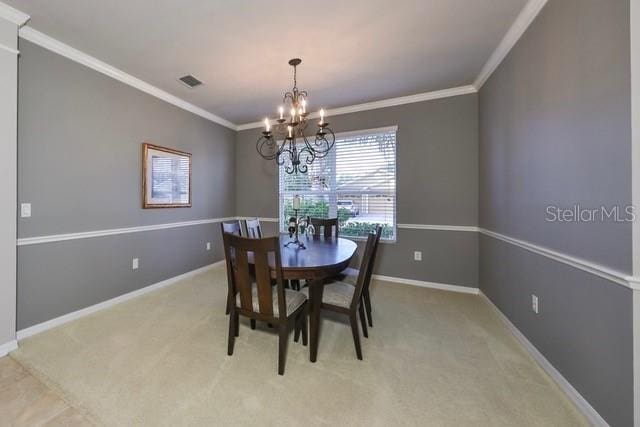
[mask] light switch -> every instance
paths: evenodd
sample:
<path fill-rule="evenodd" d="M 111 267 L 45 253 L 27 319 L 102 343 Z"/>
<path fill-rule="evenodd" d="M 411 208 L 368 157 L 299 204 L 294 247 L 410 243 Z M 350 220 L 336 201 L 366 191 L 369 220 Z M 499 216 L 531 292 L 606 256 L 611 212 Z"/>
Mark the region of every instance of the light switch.
<path fill-rule="evenodd" d="M 21 206 L 21 216 L 22 218 L 26 218 L 31 217 L 31 204 L 29 203 L 22 203 Z"/>
<path fill-rule="evenodd" d="M 422 252 L 420 251 L 414 251 L 414 260 L 417 261 L 422 261 Z"/>
<path fill-rule="evenodd" d="M 139 266 L 139 259 L 137 258 L 133 258 L 132 263 L 132 268 L 133 270 L 137 270 Z"/>
<path fill-rule="evenodd" d="M 211 248 L 211 244 L 212 243 L 208 242 L 206 244 L 206 249 L 208 252 Z"/>

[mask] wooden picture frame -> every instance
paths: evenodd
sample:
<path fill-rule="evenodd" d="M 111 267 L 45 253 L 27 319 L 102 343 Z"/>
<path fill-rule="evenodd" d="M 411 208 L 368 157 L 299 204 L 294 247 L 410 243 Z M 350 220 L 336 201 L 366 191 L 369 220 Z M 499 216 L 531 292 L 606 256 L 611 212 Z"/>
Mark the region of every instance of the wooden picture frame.
<path fill-rule="evenodd" d="M 191 207 L 191 181 L 192 173 L 191 154 L 189 153 L 148 143 L 142 143 L 142 200 L 144 209 L 163 208 Z"/>

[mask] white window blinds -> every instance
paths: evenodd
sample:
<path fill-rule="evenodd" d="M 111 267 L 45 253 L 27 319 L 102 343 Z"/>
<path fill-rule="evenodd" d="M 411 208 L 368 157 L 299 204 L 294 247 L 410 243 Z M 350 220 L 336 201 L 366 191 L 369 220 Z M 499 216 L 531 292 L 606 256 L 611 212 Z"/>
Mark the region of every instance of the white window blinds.
<path fill-rule="evenodd" d="M 288 219 L 293 216 L 292 199 L 296 194 L 302 197 L 301 209 L 298 214 L 302 216 L 329 218 L 338 217 L 341 237 L 365 237 L 378 223 L 383 226 L 382 240 L 395 240 L 396 232 L 396 127 L 371 130 L 336 134 L 336 142 L 334 147 L 325 158 L 315 160 L 306 174 L 289 175 L 284 170 L 286 164 L 280 167 L 280 218 L 281 230 L 285 232 Z"/>

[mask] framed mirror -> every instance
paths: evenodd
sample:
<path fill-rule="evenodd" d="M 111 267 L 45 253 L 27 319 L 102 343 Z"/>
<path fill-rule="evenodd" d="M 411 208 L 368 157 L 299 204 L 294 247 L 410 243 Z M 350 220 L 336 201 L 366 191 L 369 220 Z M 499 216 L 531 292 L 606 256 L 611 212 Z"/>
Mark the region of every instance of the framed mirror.
<path fill-rule="evenodd" d="M 143 143 L 143 166 L 142 171 L 143 209 L 156 208 L 191 207 L 191 154 L 177 150 L 158 146 L 148 143 Z"/>

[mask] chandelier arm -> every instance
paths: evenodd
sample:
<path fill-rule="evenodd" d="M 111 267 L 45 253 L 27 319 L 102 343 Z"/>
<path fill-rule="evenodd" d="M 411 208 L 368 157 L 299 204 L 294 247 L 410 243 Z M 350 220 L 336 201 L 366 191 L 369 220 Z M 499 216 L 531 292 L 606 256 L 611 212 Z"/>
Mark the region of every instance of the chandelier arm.
<path fill-rule="evenodd" d="M 307 146 L 300 150 L 300 154 L 305 153 L 305 157 L 304 159 L 306 164 L 309 165 L 313 163 L 317 156 L 315 151 Z"/>
<path fill-rule="evenodd" d="M 314 143 L 314 148 L 319 158 L 325 157 L 330 151 L 333 147 L 335 143 L 335 135 L 331 129 L 326 127 L 319 131 L 316 135 Z M 326 139 L 328 134 L 330 139 Z"/>
<path fill-rule="evenodd" d="M 280 151 L 280 147 L 277 142 L 272 137 L 268 138 L 262 135 L 258 140 L 256 144 L 256 149 L 260 156 L 267 160 L 273 160 L 279 155 Z"/>

